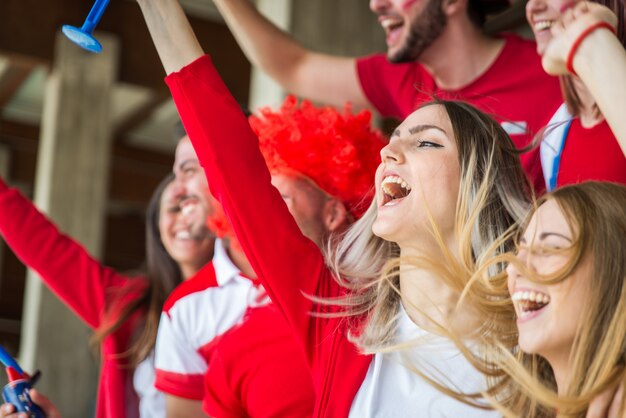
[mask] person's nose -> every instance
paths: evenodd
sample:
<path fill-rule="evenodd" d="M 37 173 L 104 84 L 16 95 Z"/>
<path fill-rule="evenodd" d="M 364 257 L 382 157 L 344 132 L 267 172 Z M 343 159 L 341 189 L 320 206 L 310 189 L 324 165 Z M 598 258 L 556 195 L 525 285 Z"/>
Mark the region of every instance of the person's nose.
<path fill-rule="evenodd" d="M 383 147 L 380 152 L 381 158 L 382 163 L 392 162 L 397 164 L 401 164 L 404 160 L 402 148 L 398 141 L 388 143 L 385 147 Z"/>

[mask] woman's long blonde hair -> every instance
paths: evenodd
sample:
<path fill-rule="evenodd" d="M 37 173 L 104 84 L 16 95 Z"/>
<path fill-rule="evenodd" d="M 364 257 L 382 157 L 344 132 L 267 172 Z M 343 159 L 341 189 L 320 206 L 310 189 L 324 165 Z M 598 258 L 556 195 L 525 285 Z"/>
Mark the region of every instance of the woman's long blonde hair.
<path fill-rule="evenodd" d="M 546 284 L 553 284 L 567 279 L 579 266 L 584 257 L 592 256 L 592 284 L 588 290 L 588 302 L 582 306 L 582 322 L 578 325 L 576 337 L 570 355 L 570 381 L 567 388 L 561 388 L 562 396 L 557 396 L 555 378 L 549 363 L 540 356 L 525 353 L 496 334 L 489 335 L 484 340 L 491 362 L 485 366 L 502 372 L 493 374 L 495 383 L 487 395 L 507 417 L 584 417 L 590 401 L 604 390 L 620 382 L 626 383 L 626 256 L 626 186 L 609 183 L 590 182 L 557 189 L 537 202 L 536 209 L 548 200 L 554 200 L 563 212 L 574 234 L 573 245 L 565 250 L 571 259 L 564 268 L 552 275 L 539 277 L 511 253 L 497 259 L 486 259 L 484 264 L 507 262 L 513 263 L 528 278 Z M 506 278 L 503 273 L 497 280 L 489 279 L 492 295 L 479 301 L 490 311 L 485 320 L 497 328 L 507 330 L 503 335 L 509 336 L 517 333 L 513 306 L 505 282 Z M 466 291 L 470 294 L 474 293 L 473 286 L 482 281 L 482 288 L 486 278 L 476 275 Z M 498 310 L 491 309 L 493 300 L 505 301 Z M 621 415 L 625 412 L 622 398 Z M 533 210 L 526 219 L 532 218 Z"/>
<path fill-rule="evenodd" d="M 439 105 L 443 107 L 449 117 L 457 146 L 460 169 L 460 190 L 456 208 L 456 234 L 460 241 L 460 259 L 454 256 L 444 243 L 436 225 L 432 222 L 432 233 L 439 243 L 446 259 L 445 263 L 428 260 L 399 260 L 399 247 L 374 235 L 371 229 L 378 213 L 374 201 L 363 217 L 344 233 L 332 241 L 326 252 L 326 259 L 341 285 L 349 289 L 349 297 L 328 302 L 344 306 L 343 315 L 365 317 L 358 328 L 352 327 L 349 336 L 363 352 L 370 353 L 389 350 L 394 344 L 394 332 L 396 328 L 400 296 L 398 269 L 400 264 L 408 261 L 435 269 L 444 283 L 461 293 L 475 268 L 476 256 L 485 253 L 501 254 L 513 248 L 513 238 L 502 242 L 497 249 L 492 244 L 498 237 L 515 228 L 528 209 L 530 187 L 520 165 L 518 152 L 508 136 L 497 122 L 472 106 L 463 102 L 437 100 L 421 106 Z M 496 270 L 502 270 L 503 266 L 497 266 Z"/>

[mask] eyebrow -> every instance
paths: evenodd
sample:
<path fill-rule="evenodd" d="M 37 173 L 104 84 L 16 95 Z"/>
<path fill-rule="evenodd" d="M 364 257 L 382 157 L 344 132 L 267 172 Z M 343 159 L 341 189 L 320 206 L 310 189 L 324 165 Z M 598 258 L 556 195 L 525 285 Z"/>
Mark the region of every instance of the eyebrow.
<path fill-rule="evenodd" d="M 180 163 L 177 168 L 180 169 L 181 169 L 186 165 L 189 163 L 193 163 L 197 164 L 199 163 L 198 159 L 195 159 L 191 158 L 186 160 L 185 160 Z"/>
<path fill-rule="evenodd" d="M 556 236 L 564 239 L 570 242 L 571 244 L 572 240 L 572 239 L 566 236 L 559 233 L 553 232 L 547 232 L 540 234 L 539 239 L 542 240 L 550 236 Z"/>
<path fill-rule="evenodd" d="M 544 232 L 539 235 L 538 240 L 542 241 L 551 236 L 556 236 L 566 240 L 572 243 L 572 239 L 566 236 L 559 233 L 553 232 Z M 521 243 L 526 243 L 525 237 L 521 237 L 519 241 Z"/>
<path fill-rule="evenodd" d="M 411 135 L 422 132 L 426 130 L 434 129 L 439 131 L 446 135 L 448 134 L 441 128 L 435 125 L 421 124 L 422 125 L 417 125 L 409 128 L 407 132 Z M 393 137 L 396 136 L 401 136 L 401 133 L 399 129 L 396 129 L 391 136 Z"/>

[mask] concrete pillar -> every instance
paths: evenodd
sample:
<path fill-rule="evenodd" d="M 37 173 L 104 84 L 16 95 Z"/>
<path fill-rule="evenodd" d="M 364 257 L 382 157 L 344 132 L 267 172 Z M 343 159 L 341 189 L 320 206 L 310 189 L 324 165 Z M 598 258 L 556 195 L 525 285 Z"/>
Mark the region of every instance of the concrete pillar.
<path fill-rule="evenodd" d="M 361 0 L 318 0 L 314 1 L 304 0 L 293 0 L 291 32 L 297 40 L 308 48 L 319 52 L 342 56 L 357 57 L 366 55 L 376 52 L 385 52 L 386 48 L 384 32 L 376 16 L 369 8 L 368 3 Z M 373 124 L 380 127 L 383 121 L 377 113 L 373 111 Z"/>
<path fill-rule="evenodd" d="M 256 0 L 258 9 L 281 28 L 291 33 L 298 42 L 315 51 L 344 56 L 359 56 L 386 49 L 383 31 L 375 16 L 369 9 L 367 3 L 360 0 L 315 0 Z M 279 106 L 286 92 L 258 69 L 253 67 L 250 97 L 250 107 L 253 111 L 261 105 Z"/>
<path fill-rule="evenodd" d="M 54 67 L 46 87 L 35 187 L 35 204 L 52 218 L 63 231 L 84 245 L 91 254 L 98 257 L 101 253 L 112 132 L 109 113 L 112 85 L 117 73 L 118 61 L 118 41 L 112 37 L 101 34 L 97 36 L 103 46 L 103 52 L 97 55 L 86 52 L 71 43 L 59 33 L 56 42 Z M 21 343 L 21 360 L 26 370 L 40 369 L 44 375 L 38 387 L 55 402 L 65 417 L 83 418 L 93 416 L 99 359 L 89 347 L 90 330 L 30 272 L 27 279 Z"/>
<path fill-rule="evenodd" d="M 359 56 L 379 51 L 386 51 L 385 38 L 383 30 L 374 14 L 368 7 L 368 2 L 361 0 L 318 0 L 314 1 L 306 0 L 293 0 L 291 27 L 291 32 L 297 40 L 307 47 L 320 52 L 344 56 Z"/>
<path fill-rule="evenodd" d="M 275 82 L 258 68 L 253 66 L 252 68 L 251 77 L 249 101 L 249 108 L 252 112 L 262 106 L 266 106 L 277 107 L 282 103 L 285 93 L 281 86 Z M 282 29 L 288 31 L 290 30 L 292 14 L 292 0 L 256 0 L 257 8 L 275 24 Z"/>

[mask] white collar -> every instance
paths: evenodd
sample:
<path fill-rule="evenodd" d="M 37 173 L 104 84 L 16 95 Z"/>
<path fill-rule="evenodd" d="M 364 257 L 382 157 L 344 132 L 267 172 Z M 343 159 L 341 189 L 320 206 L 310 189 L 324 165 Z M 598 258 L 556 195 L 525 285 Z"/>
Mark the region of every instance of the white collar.
<path fill-rule="evenodd" d="M 218 285 L 222 286 L 241 275 L 241 271 L 234 265 L 227 252 L 221 239 L 216 239 L 214 248 L 213 265 L 215 270 L 216 278 Z"/>

